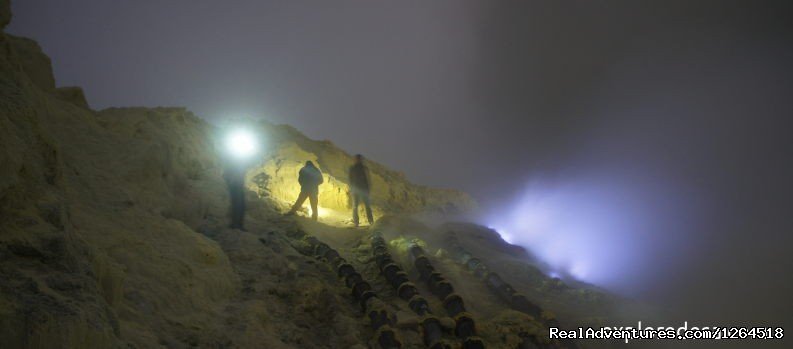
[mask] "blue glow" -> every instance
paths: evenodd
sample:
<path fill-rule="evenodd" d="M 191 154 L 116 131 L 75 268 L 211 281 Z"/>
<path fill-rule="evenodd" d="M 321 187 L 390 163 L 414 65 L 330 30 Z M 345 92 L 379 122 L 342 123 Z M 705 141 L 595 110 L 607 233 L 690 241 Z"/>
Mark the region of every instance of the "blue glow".
<path fill-rule="evenodd" d="M 670 211 L 664 200 L 670 193 L 647 187 L 623 178 L 602 176 L 588 179 L 569 179 L 565 181 L 532 181 L 508 208 L 501 208 L 487 216 L 484 223 L 493 228 L 508 242 L 525 247 L 541 260 L 549 265 L 554 277 L 561 275 L 592 283 L 626 293 L 633 293 L 638 289 L 651 287 L 641 281 L 657 276 L 674 264 L 669 256 L 674 254 L 677 247 L 668 238 L 667 230 L 674 229 L 672 224 L 664 222 Z M 648 277 L 647 272 L 656 272 L 655 276 Z"/>

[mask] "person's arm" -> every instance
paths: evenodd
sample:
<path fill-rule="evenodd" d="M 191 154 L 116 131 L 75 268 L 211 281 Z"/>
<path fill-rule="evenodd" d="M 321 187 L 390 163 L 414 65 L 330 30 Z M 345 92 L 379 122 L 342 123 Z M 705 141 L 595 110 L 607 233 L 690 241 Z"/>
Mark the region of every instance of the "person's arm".
<path fill-rule="evenodd" d="M 298 181 L 301 186 L 305 183 L 305 170 L 303 169 L 302 168 L 299 172 Z"/>

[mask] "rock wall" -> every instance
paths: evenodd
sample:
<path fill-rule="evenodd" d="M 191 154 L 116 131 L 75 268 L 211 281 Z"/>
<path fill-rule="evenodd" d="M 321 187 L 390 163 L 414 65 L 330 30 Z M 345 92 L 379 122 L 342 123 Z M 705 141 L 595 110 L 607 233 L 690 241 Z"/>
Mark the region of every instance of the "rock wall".
<path fill-rule="evenodd" d="M 183 110 L 134 110 L 120 117 L 114 109 L 100 114 L 58 97 L 48 59 L 34 41 L 0 33 L 0 281 L 0 346 L 11 348 L 107 348 L 154 347 L 168 343 L 181 343 L 178 328 L 205 328 L 239 290 L 239 280 L 222 248 L 213 240 L 197 232 L 198 225 L 225 218 L 226 189 L 214 160 L 214 145 L 201 142 L 208 125 Z M 0 4 L 2 24 L 10 17 L 6 0 Z"/>
<path fill-rule="evenodd" d="M 267 200 L 249 200 L 249 222 L 268 239 L 243 232 L 226 230 L 228 201 L 221 156 L 217 153 L 218 129 L 182 108 L 113 108 L 97 112 L 89 109 L 81 89 L 56 87 L 49 59 L 34 41 L 0 33 L 0 344 L 4 348 L 30 348 L 273 347 L 350 347 L 366 340 L 359 338 L 357 316 L 333 288 L 337 281 L 332 274 L 303 259 L 281 240 L 285 230 L 292 229 Z M 292 199 L 297 165 L 308 159 L 316 160 L 328 176 L 323 191 L 323 206 L 344 208 L 345 173 L 351 157 L 327 142 L 313 142 L 287 126 L 261 125 L 277 143 L 273 151 L 249 177 L 253 189 L 267 191 L 272 198 Z M 410 185 L 403 177 L 372 162 L 377 210 L 457 209 L 472 204 L 465 194 Z M 7 1 L 0 1 L 0 29 L 11 18 Z M 252 182 L 262 172 L 270 174 L 267 182 Z"/>

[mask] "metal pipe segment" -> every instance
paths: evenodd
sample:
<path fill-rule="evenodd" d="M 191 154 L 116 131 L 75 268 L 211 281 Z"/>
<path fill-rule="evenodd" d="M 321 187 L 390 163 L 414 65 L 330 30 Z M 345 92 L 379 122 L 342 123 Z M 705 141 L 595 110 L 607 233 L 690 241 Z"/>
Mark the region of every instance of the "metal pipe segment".
<path fill-rule="evenodd" d="M 420 316 L 423 316 L 431 313 L 428 302 L 424 298 L 419 295 L 415 295 L 415 296 L 411 298 L 408 302 L 409 306 L 414 312 Z"/>
<path fill-rule="evenodd" d="M 453 260 L 464 266 L 478 278 L 483 281 L 487 288 L 513 309 L 529 315 L 542 322 L 547 326 L 552 327 L 559 327 L 558 322 L 554 319 L 544 319 L 542 316 L 542 309 L 536 304 L 528 300 L 525 295 L 518 293 L 510 284 L 506 282 L 496 272 L 491 272 L 487 266 L 479 259 L 473 256 L 461 246 L 453 233 L 450 233 L 446 240 L 449 252 Z M 578 348 L 572 340 L 563 340 L 561 343 L 565 348 L 572 349 Z M 547 347 L 547 345 L 540 343 L 536 337 L 530 337 L 534 344 L 543 347 Z"/>
<path fill-rule="evenodd" d="M 463 265 L 476 276 L 482 280 L 489 290 L 495 294 L 500 299 L 508 304 L 514 309 L 528 314 L 539 320 L 543 320 L 541 316 L 542 312 L 541 308 L 528 300 L 525 296 L 520 294 L 508 283 L 503 280 L 498 273 L 489 271 L 489 269 L 482 261 L 463 249 L 456 237 L 450 235 L 447 239 L 450 254 L 454 260 Z"/>
<path fill-rule="evenodd" d="M 352 297 L 358 301 L 370 323 L 371 328 L 375 331 L 374 343 L 381 349 L 390 349 L 401 348 L 402 344 L 393 328 L 396 317 L 388 312 L 386 304 L 379 299 L 372 289 L 371 285 L 358 273 L 352 265 L 346 262 L 337 251 L 314 237 L 304 236 L 304 241 L 309 244 L 315 258 L 324 260 L 336 269 L 337 274 L 351 290 Z"/>
<path fill-rule="evenodd" d="M 353 287 L 360 282 L 364 282 L 362 277 L 359 273 L 355 272 L 354 272 L 344 277 L 345 284 L 346 286 L 351 288 Z"/>
<path fill-rule="evenodd" d="M 409 245 L 408 250 L 408 255 L 412 263 L 418 272 L 421 280 L 426 282 L 431 292 L 443 301 L 443 306 L 449 316 L 453 317 L 455 324 L 455 328 L 454 332 L 456 336 L 463 339 L 463 348 L 468 349 L 473 349 L 484 348 L 484 344 L 480 338 L 476 337 L 476 328 L 475 323 L 471 314 L 467 313 L 461 296 L 453 293 L 454 289 L 451 283 L 443 277 L 440 273 L 435 271 L 435 269 L 421 246 L 414 242 Z"/>
<path fill-rule="evenodd" d="M 395 274 L 390 282 L 392 286 L 392 287 L 397 288 L 404 283 L 409 281 L 409 279 L 407 275 L 404 271 L 400 271 Z"/>
<path fill-rule="evenodd" d="M 409 308 L 422 318 L 419 325 L 423 342 L 428 348 L 435 349 L 449 349 L 452 347 L 443 341 L 443 330 L 440 322 L 437 318 L 433 316 L 428 303 L 424 298 L 420 296 L 418 291 L 414 284 L 410 282 L 405 272 L 394 262 L 389 253 L 387 243 L 379 233 L 374 233 L 371 240 L 372 250 L 381 273 L 391 286 L 397 291 L 397 295 L 402 299 L 408 302 Z"/>

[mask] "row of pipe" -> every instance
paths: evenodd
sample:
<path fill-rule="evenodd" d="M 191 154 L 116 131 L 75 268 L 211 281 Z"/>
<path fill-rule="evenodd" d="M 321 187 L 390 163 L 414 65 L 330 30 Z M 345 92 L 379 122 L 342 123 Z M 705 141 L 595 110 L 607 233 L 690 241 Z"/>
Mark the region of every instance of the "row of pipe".
<path fill-rule="evenodd" d="M 420 295 L 415 285 L 409 281 L 407 274 L 392 258 L 388 250 L 387 244 L 382 235 L 378 233 L 374 233 L 371 240 L 372 252 L 379 270 L 383 276 L 393 288 L 397 291 L 397 295 L 408 303 L 410 309 L 421 318 L 419 325 L 423 342 L 428 348 L 435 349 L 451 349 L 450 344 L 443 342 L 443 329 L 440 321 L 437 317 L 433 316 L 427 300 Z"/>
<path fill-rule="evenodd" d="M 526 296 L 517 292 L 512 286 L 501 278 L 499 274 L 491 271 L 480 259 L 476 258 L 461 246 L 457 238 L 453 233 L 449 233 L 446 241 L 450 254 L 455 261 L 464 266 L 478 278 L 483 281 L 487 288 L 493 292 L 497 297 L 509 305 L 513 309 L 524 313 L 530 315 L 548 327 L 559 327 L 559 323 L 556 319 L 543 317 L 543 310 L 536 304 L 528 300 Z M 578 348 L 573 341 L 568 339 L 561 342 L 563 348 L 572 349 Z M 537 345 L 542 345 L 536 337 L 529 338 Z"/>
<path fill-rule="evenodd" d="M 332 266 L 348 288 L 350 288 L 352 296 L 359 304 L 370 322 L 371 327 L 375 333 L 374 343 L 381 348 L 386 349 L 401 348 L 402 344 L 393 328 L 396 317 L 389 313 L 385 303 L 377 297 L 371 286 L 339 253 L 328 245 L 311 236 L 304 237 L 309 246 L 308 250 L 316 258 L 324 261 Z"/>
<path fill-rule="evenodd" d="M 484 348 L 484 344 L 481 339 L 477 336 L 475 323 L 471 314 L 466 311 L 465 304 L 461 296 L 455 293 L 452 284 L 439 273 L 435 269 L 426 255 L 422 247 L 417 242 L 411 242 L 408 246 L 407 252 L 409 258 L 419 275 L 419 279 L 425 282 L 428 286 L 431 292 L 441 300 L 444 308 L 449 316 L 453 318 L 455 322 L 454 334 L 463 340 L 463 349 L 473 349 Z"/>

